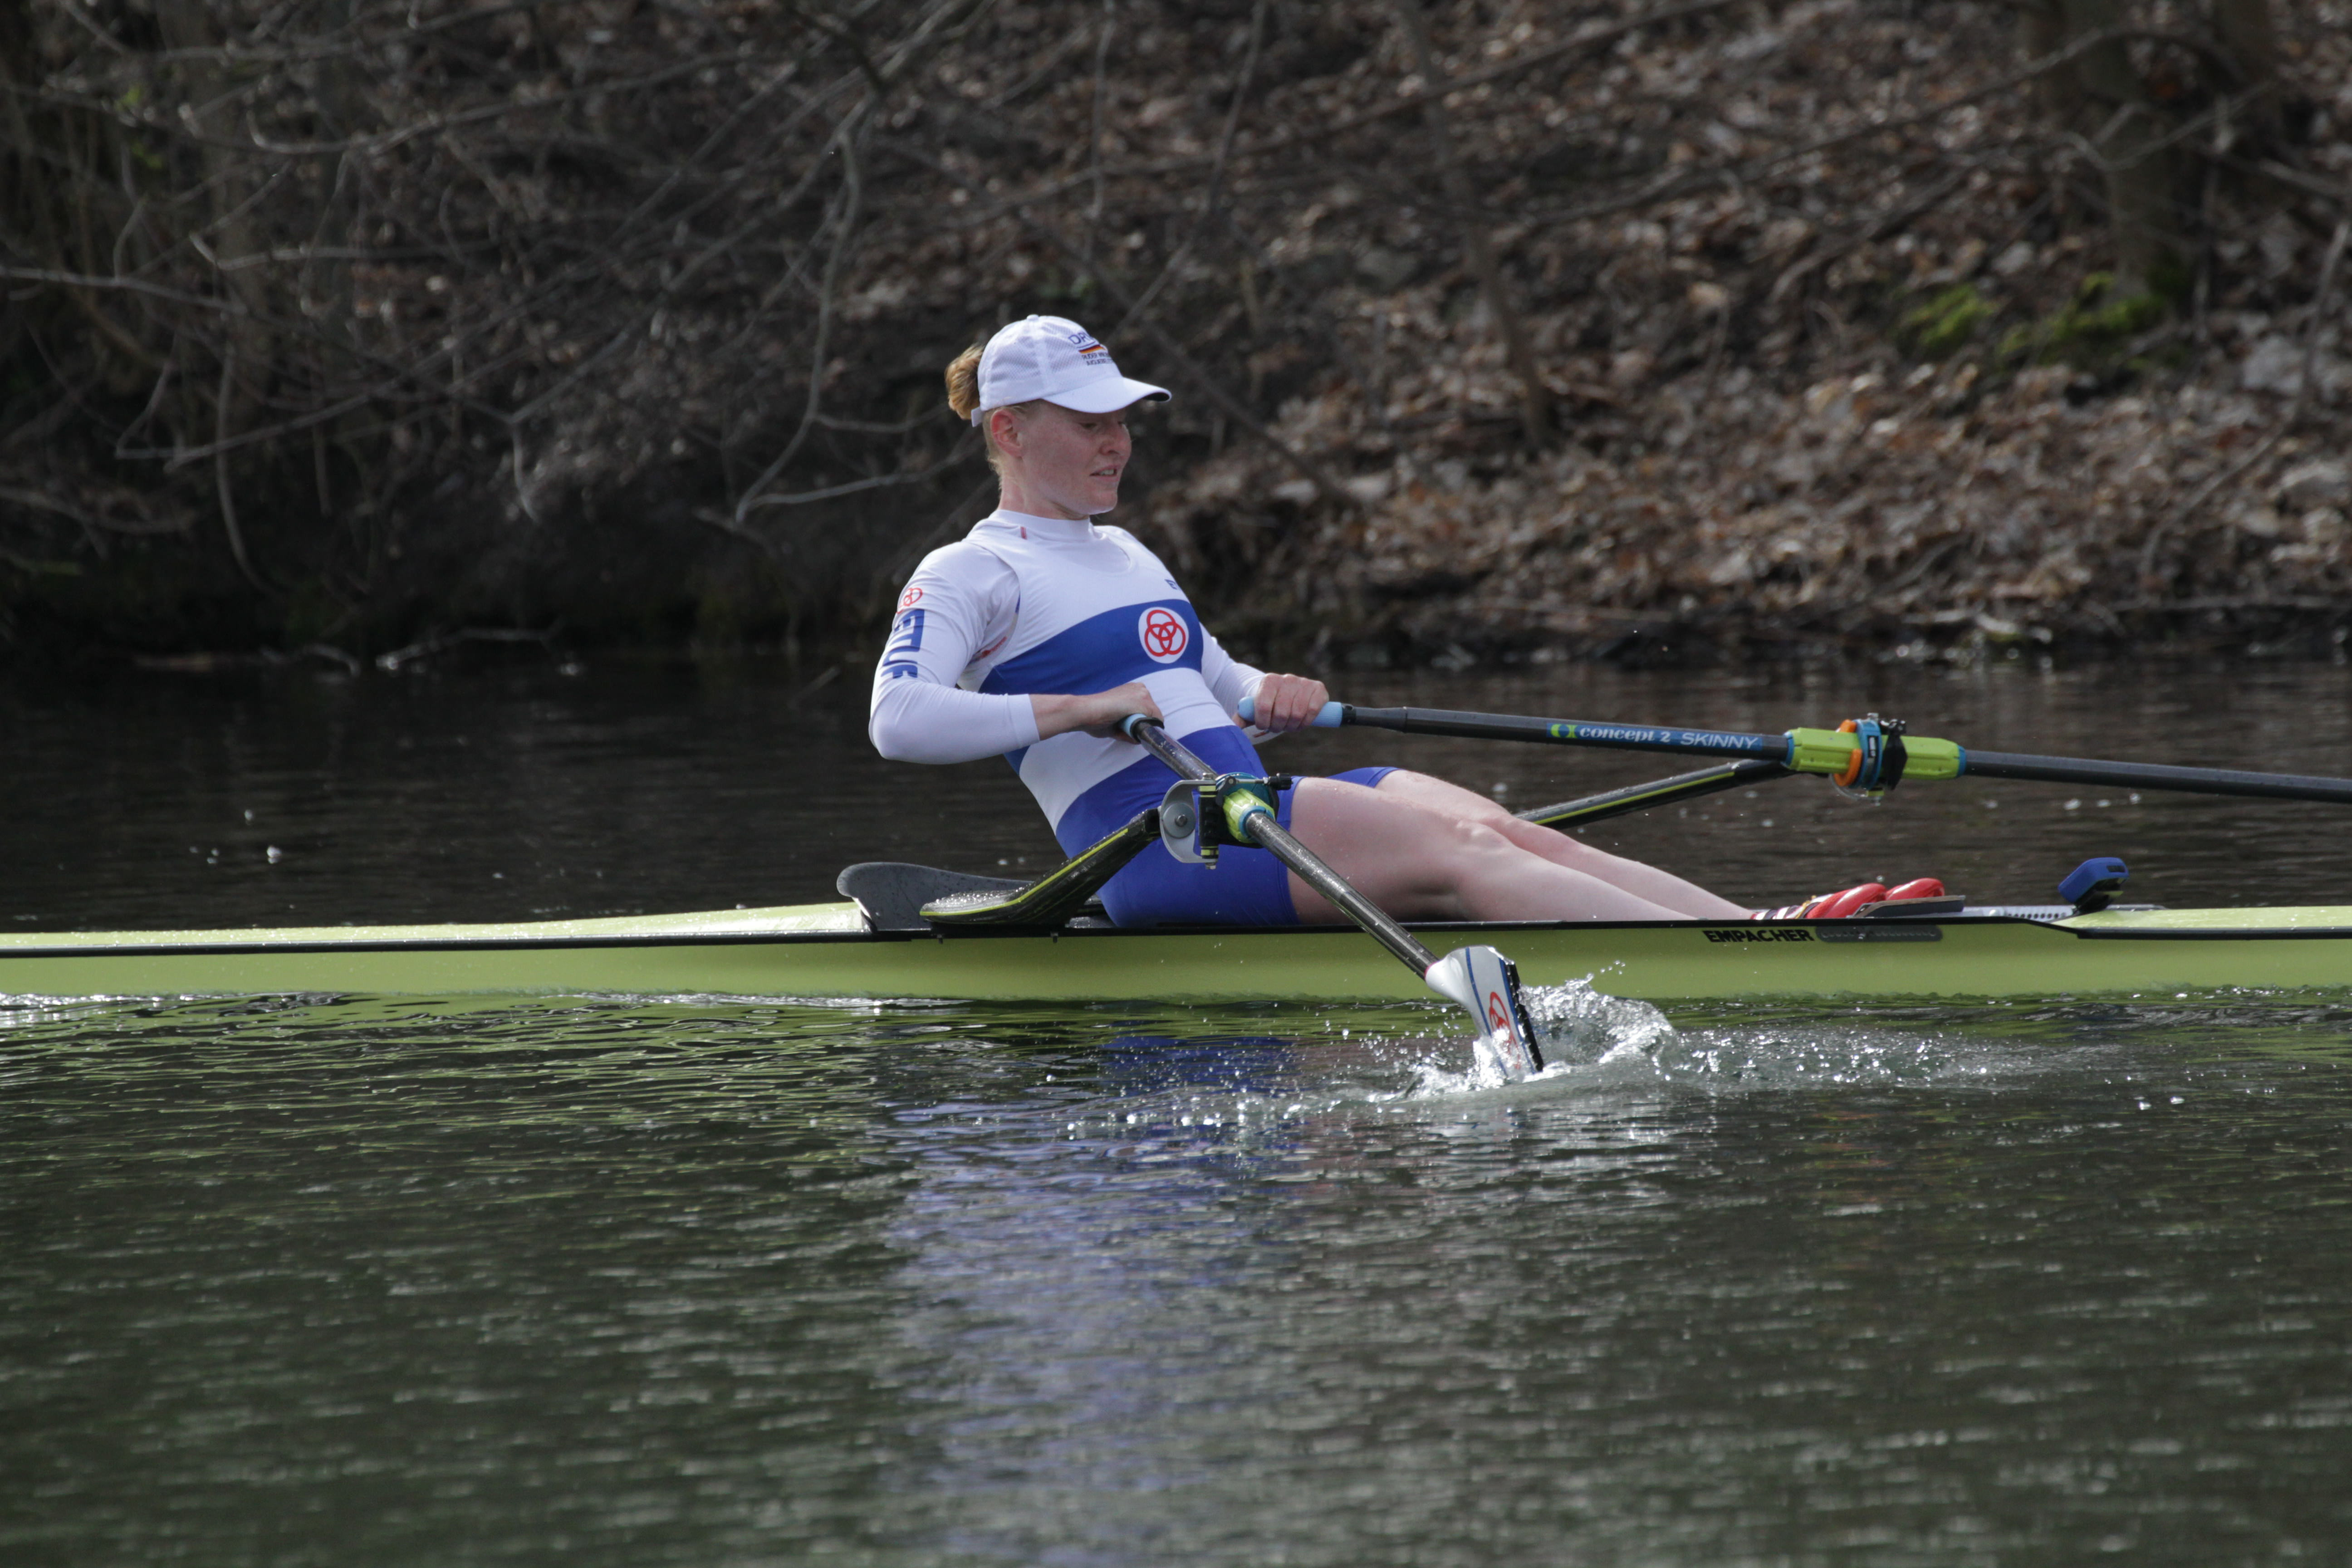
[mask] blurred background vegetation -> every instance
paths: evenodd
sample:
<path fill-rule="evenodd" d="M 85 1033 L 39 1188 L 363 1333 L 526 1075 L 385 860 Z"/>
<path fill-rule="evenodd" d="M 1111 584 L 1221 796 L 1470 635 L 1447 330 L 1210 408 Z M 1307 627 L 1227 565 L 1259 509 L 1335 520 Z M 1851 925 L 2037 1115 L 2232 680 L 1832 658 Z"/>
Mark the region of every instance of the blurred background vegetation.
<path fill-rule="evenodd" d="M 940 368 L 1001 321 L 1033 310 L 1076 315 L 1178 400 L 1149 418 L 1121 520 L 1167 555 L 1244 651 L 1359 664 L 1859 647 L 1964 658 L 2000 646 L 2339 647 L 2352 616 L 2352 379 L 2344 250 L 2352 202 L 2352 0 L 0 0 L 0 657 L 285 655 L 395 661 L 468 639 L 780 647 L 814 661 L 866 654 L 904 574 L 993 498 L 972 437 L 945 412 Z"/>

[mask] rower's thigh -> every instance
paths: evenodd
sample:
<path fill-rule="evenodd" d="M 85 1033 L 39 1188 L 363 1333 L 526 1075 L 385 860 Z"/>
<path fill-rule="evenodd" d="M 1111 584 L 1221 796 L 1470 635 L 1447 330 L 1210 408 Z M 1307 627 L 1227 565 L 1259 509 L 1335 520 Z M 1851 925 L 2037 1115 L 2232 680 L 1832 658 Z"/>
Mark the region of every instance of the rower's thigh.
<path fill-rule="evenodd" d="M 1488 827 L 1386 789 L 1386 778 L 1378 789 L 1335 779 L 1311 777 L 1299 780 L 1292 805 L 1291 826 L 1297 837 L 1369 897 L 1383 905 L 1453 893 L 1465 868 L 1465 856 L 1507 854 L 1510 847 Z"/>
<path fill-rule="evenodd" d="M 1613 858 L 1572 837 L 1517 817 L 1494 800 L 1444 780 L 1402 769 L 1383 776 L 1377 791 L 1422 809 L 1492 829 L 1516 846 L 1559 864 L 1591 869 Z"/>
<path fill-rule="evenodd" d="M 1500 826 L 1518 820 L 1494 800 L 1442 779 L 1400 768 L 1384 775 L 1375 788 L 1380 795 L 1459 819 Z"/>

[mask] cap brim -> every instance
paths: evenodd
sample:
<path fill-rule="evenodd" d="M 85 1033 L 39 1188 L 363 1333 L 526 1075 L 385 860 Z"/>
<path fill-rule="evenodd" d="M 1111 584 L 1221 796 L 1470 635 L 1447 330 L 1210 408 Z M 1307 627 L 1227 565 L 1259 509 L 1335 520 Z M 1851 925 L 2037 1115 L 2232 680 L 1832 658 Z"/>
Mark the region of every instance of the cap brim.
<path fill-rule="evenodd" d="M 1074 412 L 1101 414 L 1121 410 L 1145 399 L 1168 400 L 1171 396 L 1168 389 L 1114 375 L 1051 395 L 1046 400 Z"/>

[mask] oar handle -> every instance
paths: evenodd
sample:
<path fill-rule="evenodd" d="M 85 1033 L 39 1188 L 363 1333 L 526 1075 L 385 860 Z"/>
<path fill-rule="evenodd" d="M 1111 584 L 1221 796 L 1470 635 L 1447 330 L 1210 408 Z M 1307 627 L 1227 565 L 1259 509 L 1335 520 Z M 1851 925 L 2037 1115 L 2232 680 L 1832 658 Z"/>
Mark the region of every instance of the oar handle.
<path fill-rule="evenodd" d="M 1309 723 L 1309 727 L 1337 728 L 1348 723 L 1350 711 L 1349 706 L 1335 700 L 1325 703 Z M 1237 707 L 1237 716 L 1246 723 L 1255 723 L 1255 706 L 1254 698 L 1244 698 Z"/>

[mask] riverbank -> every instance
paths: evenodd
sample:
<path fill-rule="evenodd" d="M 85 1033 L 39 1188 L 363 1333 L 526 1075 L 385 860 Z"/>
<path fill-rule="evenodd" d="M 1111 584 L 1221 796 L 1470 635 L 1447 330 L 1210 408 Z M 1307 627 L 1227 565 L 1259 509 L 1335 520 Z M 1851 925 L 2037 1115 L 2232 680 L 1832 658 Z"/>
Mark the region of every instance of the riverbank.
<path fill-rule="evenodd" d="M 751 0 L 727 13 L 353 6 L 350 26 L 286 47 L 258 12 L 219 11 L 201 48 L 126 13 L 105 37 L 39 18 L 9 68 L 32 116 L 12 135 L 0 386 L 0 658 L 376 658 L 494 638 L 571 647 L 777 647 L 815 662 L 871 652 L 907 570 L 988 505 L 986 468 L 940 396 L 939 368 L 996 321 L 1030 310 L 1077 315 L 1177 401 L 1147 416 L 1120 521 L 1162 551 L 1236 647 L 1297 663 L 1733 658 L 1780 653 L 2336 649 L 2352 616 L 2352 3 L 2282 11 L 2268 77 L 2161 6 L 2117 56 L 2139 114 L 2169 128 L 2160 266 L 2120 240 L 2112 159 L 2052 99 L 2092 37 L 2034 56 L 1991 7 L 1847 0 L 1622 9 L 1248 5 L 1076 14 L 1044 5 L 866 7 L 862 54 L 787 9 Z M 226 70 L 253 120 L 214 119 Z"/>

